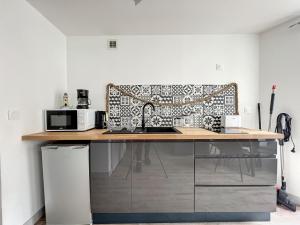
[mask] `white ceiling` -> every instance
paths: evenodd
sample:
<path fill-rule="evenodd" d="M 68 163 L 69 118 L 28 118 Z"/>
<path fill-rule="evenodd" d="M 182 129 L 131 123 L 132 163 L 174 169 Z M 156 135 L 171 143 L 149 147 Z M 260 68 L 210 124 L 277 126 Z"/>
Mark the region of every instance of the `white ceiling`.
<path fill-rule="evenodd" d="M 221 34 L 244 33 L 258 33 L 300 15 L 300 0 L 144 0 L 135 7 L 134 0 L 26 0 L 30 3 L 63 32 L 67 35 L 95 35 L 132 34 Z"/>

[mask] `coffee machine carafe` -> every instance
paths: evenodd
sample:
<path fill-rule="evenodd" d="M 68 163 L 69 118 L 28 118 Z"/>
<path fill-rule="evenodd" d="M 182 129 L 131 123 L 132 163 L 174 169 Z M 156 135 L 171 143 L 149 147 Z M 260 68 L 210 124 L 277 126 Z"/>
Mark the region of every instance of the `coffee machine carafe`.
<path fill-rule="evenodd" d="M 77 109 L 88 109 L 90 104 L 90 101 L 88 96 L 89 92 L 88 90 L 82 89 L 77 89 L 77 99 L 78 103 L 77 105 Z"/>

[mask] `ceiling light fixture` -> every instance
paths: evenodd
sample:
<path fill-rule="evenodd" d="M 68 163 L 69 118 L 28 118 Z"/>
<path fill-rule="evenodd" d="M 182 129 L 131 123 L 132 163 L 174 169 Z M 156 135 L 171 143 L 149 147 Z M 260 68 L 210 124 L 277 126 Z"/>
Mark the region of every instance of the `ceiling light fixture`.
<path fill-rule="evenodd" d="M 135 4 L 136 5 L 137 5 L 143 0 L 134 0 Z"/>

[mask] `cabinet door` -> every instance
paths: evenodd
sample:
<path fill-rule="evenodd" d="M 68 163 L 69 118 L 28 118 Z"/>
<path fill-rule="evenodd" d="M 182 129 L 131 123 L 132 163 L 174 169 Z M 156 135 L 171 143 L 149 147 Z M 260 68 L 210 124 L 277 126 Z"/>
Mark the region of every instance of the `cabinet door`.
<path fill-rule="evenodd" d="M 135 142 L 133 145 L 132 178 L 132 212 L 194 212 L 194 161 L 193 156 L 194 150 L 192 142 Z"/>
<path fill-rule="evenodd" d="M 117 213 L 130 212 L 131 200 L 131 168 L 132 152 L 130 143 L 121 143 L 115 142 L 109 143 L 91 142 L 90 160 L 91 200 L 92 213 Z"/>

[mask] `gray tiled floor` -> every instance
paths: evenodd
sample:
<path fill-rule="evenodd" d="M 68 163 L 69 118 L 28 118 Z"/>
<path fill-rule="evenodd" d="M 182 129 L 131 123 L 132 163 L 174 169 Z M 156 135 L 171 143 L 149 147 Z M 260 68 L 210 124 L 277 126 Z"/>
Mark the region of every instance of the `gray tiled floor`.
<path fill-rule="evenodd" d="M 253 222 L 233 223 L 188 223 L 182 224 L 184 223 L 179 224 L 173 223 L 172 225 L 300 225 L 300 209 L 298 206 L 298 211 L 295 213 L 286 210 L 278 207 L 276 212 L 271 214 L 271 221 L 269 222 Z M 44 225 L 46 224 L 44 220 L 36 224 L 37 225 Z M 142 224 L 145 225 L 169 225 L 171 224 L 164 224 L 160 223 L 162 224 Z M 132 224 L 135 225 L 141 225 L 139 224 Z M 131 224 L 126 224 L 129 225 L 133 225 Z"/>

